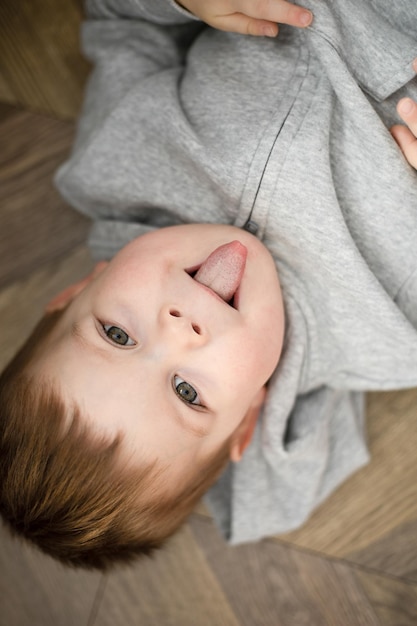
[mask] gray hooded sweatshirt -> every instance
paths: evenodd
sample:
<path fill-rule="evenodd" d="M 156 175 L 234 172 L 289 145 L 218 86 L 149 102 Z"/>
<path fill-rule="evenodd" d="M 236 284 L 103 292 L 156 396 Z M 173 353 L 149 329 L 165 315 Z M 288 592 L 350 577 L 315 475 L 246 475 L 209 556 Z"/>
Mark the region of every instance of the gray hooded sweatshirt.
<path fill-rule="evenodd" d="M 283 356 L 269 384 L 268 397 L 252 442 L 240 463 L 230 465 L 208 495 L 208 502 L 225 537 L 234 544 L 297 528 L 331 491 L 369 459 L 363 431 L 363 391 L 417 387 L 417 174 L 407 163 L 387 129 L 396 122 L 395 105 L 404 94 L 417 98 L 417 83 L 411 63 L 417 55 L 417 4 L 416 0 L 305 0 L 315 15 L 313 26 L 303 31 L 283 26 L 277 39 L 252 38 L 209 29 L 170 0 L 90 0 L 83 32 L 83 49 L 94 64 L 72 154 L 55 178 L 60 191 L 71 205 L 94 220 L 89 243 L 96 259 L 110 258 L 133 237 L 165 225 L 192 222 L 231 223 L 255 233 L 273 254 L 283 288 L 287 324 Z"/>

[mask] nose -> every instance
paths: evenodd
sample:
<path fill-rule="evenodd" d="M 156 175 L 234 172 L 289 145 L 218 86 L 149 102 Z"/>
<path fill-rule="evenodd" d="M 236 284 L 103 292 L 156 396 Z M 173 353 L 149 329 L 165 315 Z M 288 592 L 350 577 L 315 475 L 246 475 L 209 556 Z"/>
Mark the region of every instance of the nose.
<path fill-rule="evenodd" d="M 208 333 L 201 323 L 191 315 L 175 305 L 169 305 L 161 308 L 159 319 L 159 323 L 163 331 L 173 333 L 179 340 L 196 345 L 201 345 L 205 343 L 208 337 Z"/>

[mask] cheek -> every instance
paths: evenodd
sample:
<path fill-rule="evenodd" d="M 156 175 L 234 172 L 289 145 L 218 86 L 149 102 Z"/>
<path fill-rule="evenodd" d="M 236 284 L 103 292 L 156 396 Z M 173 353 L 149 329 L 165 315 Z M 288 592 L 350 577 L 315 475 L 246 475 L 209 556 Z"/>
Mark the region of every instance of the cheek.
<path fill-rule="evenodd" d="M 268 342 L 259 341 L 258 339 L 247 334 L 244 336 L 238 336 L 235 340 L 224 343 L 223 356 L 222 360 L 217 363 L 217 370 L 222 375 L 224 382 L 228 381 L 228 388 L 234 390 L 236 395 L 240 394 L 245 398 L 252 397 L 267 380 L 275 367 L 277 359 L 270 349 Z M 272 354 L 267 354 L 268 350 Z"/>
<path fill-rule="evenodd" d="M 258 332 L 254 335 L 249 333 L 239 344 L 238 350 L 236 353 L 241 370 L 243 376 L 246 371 L 246 377 L 255 379 L 262 384 L 270 377 L 277 364 L 281 345 L 281 341 L 279 337 L 273 337 L 266 331 L 264 332 Z"/>

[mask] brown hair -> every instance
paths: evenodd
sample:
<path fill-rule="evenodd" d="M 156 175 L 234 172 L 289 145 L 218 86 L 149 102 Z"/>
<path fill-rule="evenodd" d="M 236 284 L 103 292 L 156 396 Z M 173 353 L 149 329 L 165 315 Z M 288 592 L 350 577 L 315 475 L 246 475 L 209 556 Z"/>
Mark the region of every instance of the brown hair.
<path fill-rule="evenodd" d="M 216 479 L 228 461 L 228 440 L 214 455 L 190 470 L 186 484 L 180 485 L 176 493 L 161 496 L 158 492 L 165 469 L 155 463 L 133 468 L 123 467 L 120 461 L 121 435 L 110 441 L 96 439 L 88 430 L 76 406 L 70 412 L 71 423 L 64 433 L 64 421 L 68 418 L 69 410 L 51 384 L 25 373 L 43 343 L 61 316 L 61 312 L 54 312 L 43 317 L 25 344 L 0 377 L 0 513 L 12 531 L 40 547 L 43 551 L 69 565 L 105 570 L 117 562 L 129 562 L 137 555 L 148 555 L 175 532 L 203 494 Z"/>

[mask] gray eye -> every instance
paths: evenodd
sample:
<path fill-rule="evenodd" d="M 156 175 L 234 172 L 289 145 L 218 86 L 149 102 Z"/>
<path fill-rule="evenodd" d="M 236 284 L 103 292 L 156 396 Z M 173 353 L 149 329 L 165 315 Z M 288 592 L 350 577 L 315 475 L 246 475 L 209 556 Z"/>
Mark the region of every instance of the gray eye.
<path fill-rule="evenodd" d="M 174 387 L 177 394 L 183 401 L 189 404 L 193 404 L 200 405 L 200 402 L 196 401 L 198 398 L 198 394 L 194 387 L 189 383 L 177 376 L 174 376 Z"/>
<path fill-rule="evenodd" d="M 109 340 L 118 345 L 122 346 L 135 345 L 135 343 L 124 330 L 116 326 L 107 325 L 103 325 L 103 329 L 105 333 Z"/>

